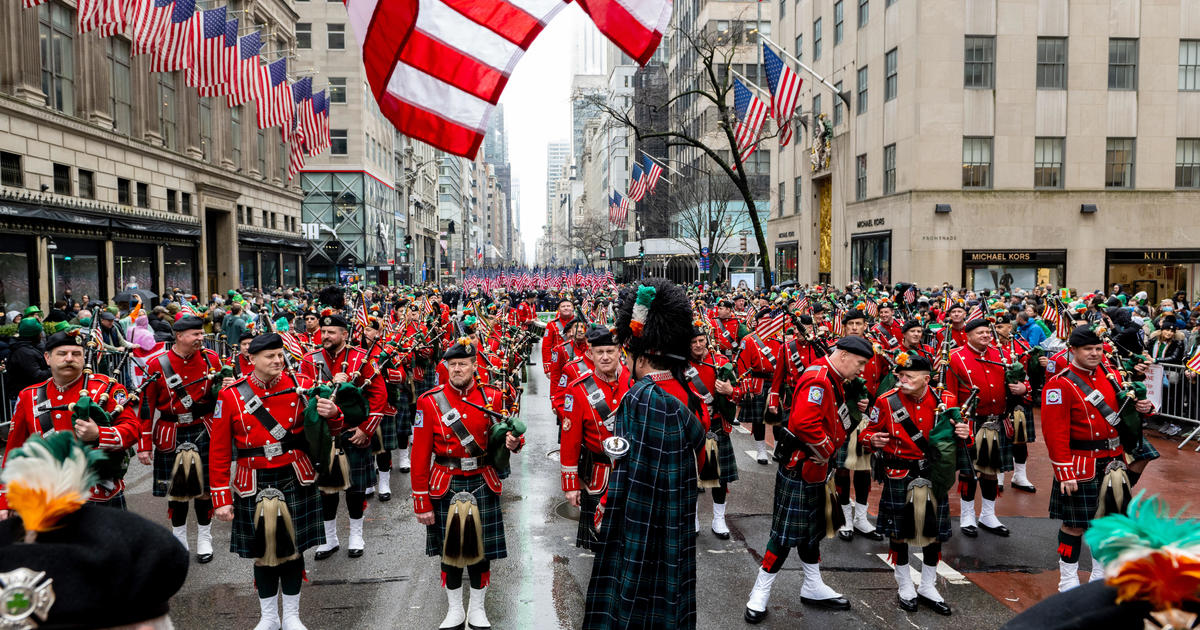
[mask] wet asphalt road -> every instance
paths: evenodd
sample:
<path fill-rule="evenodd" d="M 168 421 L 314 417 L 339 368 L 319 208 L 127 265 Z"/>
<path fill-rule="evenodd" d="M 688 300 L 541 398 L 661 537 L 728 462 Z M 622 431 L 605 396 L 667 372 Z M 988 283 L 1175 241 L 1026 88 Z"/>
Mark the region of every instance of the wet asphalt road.
<path fill-rule="evenodd" d="M 826 582 L 849 597 L 854 607 L 848 613 L 811 610 L 798 602 L 802 573 L 794 553 L 774 587 L 764 628 L 953 628 L 968 623 L 975 628 L 997 628 L 1013 615 L 1010 608 L 968 579 L 975 572 L 1040 573 L 1057 567 L 1052 542 L 1056 526 L 1046 519 L 1011 518 L 1005 521 L 1020 537 L 1001 539 L 987 536 L 970 542 L 958 535 L 946 544 L 940 591 L 956 611 L 948 619 L 923 610 L 910 615 L 896 609 L 892 570 L 879 556 L 887 552 L 886 543 L 825 541 L 822 562 Z M 576 523 L 560 492 L 555 427 L 550 409 L 547 381 L 537 365 L 526 390 L 522 413 L 529 427 L 525 449 L 513 458 L 513 475 L 504 483 L 503 500 L 509 558 L 492 562 L 492 580 L 488 595 L 488 613 L 494 628 L 548 629 L 579 628 L 592 558 L 574 546 Z M 320 563 L 307 554 L 308 581 L 302 592 L 302 619 L 310 629 L 436 628 L 447 610 L 437 559 L 425 555 L 425 530 L 413 517 L 407 475 L 392 474 L 393 499 L 385 504 L 372 499 L 366 514 L 367 553 L 359 560 L 344 555 L 348 529 L 344 508 L 340 520 L 341 553 Z M 710 533 L 711 499 L 701 494 L 702 532 L 697 540 L 699 628 L 748 627 L 741 618 L 769 532 L 774 466 L 759 466 L 746 451 L 754 448 L 749 434 L 734 430 L 741 479 L 731 489 L 728 521 L 734 537 L 723 542 Z M 171 617 L 180 629 L 252 628 L 258 620 L 257 598 L 251 580 L 251 563 L 228 552 L 229 525 L 217 522 L 213 527 L 216 558 L 207 565 L 192 564 L 187 581 L 171 605 Z M 130 509 L 166 525 L 165 501 L 150 496 L 150 468 L 134 464 L 128 475 Z"/>

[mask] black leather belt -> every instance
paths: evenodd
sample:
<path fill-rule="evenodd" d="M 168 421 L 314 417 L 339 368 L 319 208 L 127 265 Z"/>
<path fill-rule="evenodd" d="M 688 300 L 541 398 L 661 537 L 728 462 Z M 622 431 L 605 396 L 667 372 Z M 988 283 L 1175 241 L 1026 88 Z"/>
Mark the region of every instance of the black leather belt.
<path fill-rule="evenodd" d="M 917 460 L 901 458 L 893 456 L 881 456 L 884 467 L 891 470 L 906 470 L 915 474 L 920 474 L 928 470 L 930 464 L 928 460 L 924 459 Z"/>
<path fill-rule="evenodd" d="M 302 450 L 307 448 L 307 442 L 302 433 L 289 433 L 280 442 L 272 443 L 262 447 L 248 448 L 237 448 L 237 460 L 254 457 L 267 457 L 268 459 L 279 456 L 293 450 Z"/>
<path fill-rule="evenodd" d="M 1117 450 L 1121 446 L 1120 437 L 1111 437 L 1113 438 L 1094 440 L 1081 440 L 1073 438 L 1069 440 L 1069 449 L 1073 451 L 1101 451 L 1108 452 Z"/>
<path fill-rule="evenodd" d="M 460 458 L 455 457 L 436 455 L 434 459 L 435 464 L 454 470 L 461 470 L 465 472 L 473 472 L 490 465 L 485 456 Z"/>
<path fill-rule="evenodd" d="M 170 414 L 164 413 L 159 416 L 158 420 L 164 422 L 171 423 L 175 423 L 183 425 L 188 425 L 194 423 L 198 418 L 195 414 L 188 412 L 190 413 L 178 414 Z"/>
<path fill-rule="evenodd" d="M 754 378 L 769 379 L 773 379 L 774 375 L 774 372 L 769 372 L 751 371 L 750 376 Z"/>

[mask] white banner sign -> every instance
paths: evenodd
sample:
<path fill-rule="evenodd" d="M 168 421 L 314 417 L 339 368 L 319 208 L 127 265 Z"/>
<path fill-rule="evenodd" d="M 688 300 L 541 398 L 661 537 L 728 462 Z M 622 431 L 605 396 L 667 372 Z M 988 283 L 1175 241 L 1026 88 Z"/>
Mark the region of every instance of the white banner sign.
<path fill-rule="evenodd" d="M 1163 393 L 1164 367 L 1160 364 L 1148 364 L 1145 374 L 1145 383 L 1147 391 L 1147 398 L 1153 402 L 1156 408 L 1162 408 Z"/>

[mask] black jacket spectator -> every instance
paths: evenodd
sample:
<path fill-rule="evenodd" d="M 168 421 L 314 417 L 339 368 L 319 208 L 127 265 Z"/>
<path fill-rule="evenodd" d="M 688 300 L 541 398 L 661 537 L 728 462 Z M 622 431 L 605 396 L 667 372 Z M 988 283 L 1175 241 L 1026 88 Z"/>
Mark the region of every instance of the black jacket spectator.
<path fill-rule="evenodd" d="M 44 357 L 44 351 L 40 340 L 36 341 L 25 338 L 16 338 L 10 344 L 10 353 L 7 361 L 6 378 L 6 392 L 8 396 L 15 397 L 23 388 L 40 383 L 50 378 L 51 374 Z"/>

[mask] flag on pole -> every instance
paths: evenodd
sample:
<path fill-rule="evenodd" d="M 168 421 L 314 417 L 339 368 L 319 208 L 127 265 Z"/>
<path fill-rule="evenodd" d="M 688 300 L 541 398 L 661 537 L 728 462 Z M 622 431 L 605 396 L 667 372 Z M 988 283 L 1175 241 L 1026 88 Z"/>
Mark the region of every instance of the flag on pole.
<path fill-rule="evenodd" d="M 155 72 L 170 72 L 187 68 L 192 64 L 192 41 L 195 32 L 199 27 L 199 15 L 194 11 L 195 0 L 176 0 L 172 8 L 170 20 L 163 31 L 161 41 L 154 53 L 150 71 Z"/>
<path fill-rule="evenodd" d="M 234 19 L 227 22 L 225 26 L 224 40 L 218 58 L 220 79 L 212 85 L 199 87 L 198 94 L 203 97 L 211 97 L 229 94 L 234 87 L 239 67 L 238 48 L 238 39 L 237 35 L 239 28 L 238 20 Z"/>
<path fill-rule="evenodd" d="M 185 72 L 185 83 L 192 87 L 210 86 L 223 82 L 227 77 L 225 62 L 226 7 L 222 6 L 201 12 L 200 27 L 193 30 L 190 46 L 192 62 Z"/>
<path fill-rule="evenodd" d="M 633 201 L 638 202 L 642 200 L 646 191 L 644 174 L 641 165 L 635 161 L 630 178 L 630 183 L 628 189 L 628 195 Z"/>
<path fill-rule="evenodd" d="M 294 82 L 291 87 L 293 100 L 292 109 L 292 119 L 295 124 L 300 126 L 300 133 L 307 139 L 315 136 L 309 134 L 308 128 L 304 127 L 306 119 L 313 117 L 312 108 L 312 77 L 303 77 Z M 281 128 L 281 139 L 286 141 L 291 134 L 293 125 L 289 124 L 287 128 Z"/>
<path fill-rule="evenodd" d="M 672 0 L 579 0 L 578 4 L 590 17 L 600 31 L 615 45 L 640 65 L 645 65 L 650 59 L 662 39 L 670 20 L 672 7 Z M 523 5 L 524 1 L 513 3 Z"/>
<path fill-rule="evenodd" d="M 765 43 L 763 43 L 763 59 L 769 90 L 771 94 L 771 114 L 780 129 L 780 147 L 789 145 L 793 135 L 791 123 L 792 116 L 802 83 L 802 79 Z"/>
<path fill-rule="evenodd" d="M 1200 346 L 1198 346 L 1192 356 L 1186 362 L 1186 367 L 1193 372 L 1200 373 Z"/>
<path fill-rule="evenodd" d="M 259 30 L 237 39 L 236 68 L 231 78 L 227 105 L 231 108 L 239 106 L 252 99 L 256 91 L 256 84 L 259 74 L 259 54 L 261 47 L 261 36 Z"/>
<path fill-rule="evenodd" d="M 648 156 L 645 156 L 643 169 L 646 175 L 647 184 L 646 186 L 648 193 L 653 193 L 657 183 L 662 173 L 662 167 Z"/>
<path fill-rule="evenodd" d="M 136 0 L 133 14 L 131 38 L 132 42 L 131 51 L 132 55 L 151 54 L 157 50 L 164 32 L 172 14 L 173 0 Z"/>
<path fill-rule="evenodd" d="M 102 21 L 107 7 L 105 0 L 78 0 L 77 7 L 77 33 L 82 34 L 87 33 L 100 27 Z"/>
<path fill-rule="evenodd" d="M 735 138 L 740 155 L 740 160 L 744 162 L 757 148 L 758 135 L 767 114 L 767 108 L 763 102 L 751 93 L 749 89 L 738 80 L 734 78 L 735 110 L 738 122 L 735 133 Z"/>
<path fill-rule="evenodd" d="M 101 20 L 99 32 L 102 37 L 109 37 L 123 33 L 131 22 L 132 16 L 135 6 L 135 0 L 106 0 L 104 10 L 104 14 Z"/>
<path fill-rule="evenodd" d="M 294 105 L 291 85 L 287 82 L 286 57 L 271 63 L 260 67 L 256 87 L 256 97 L 258 128 L 263 129 L 275 126 L 290 130 Z"/>

